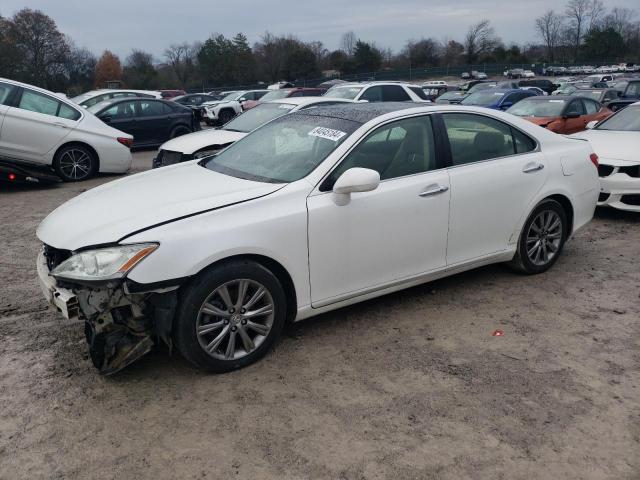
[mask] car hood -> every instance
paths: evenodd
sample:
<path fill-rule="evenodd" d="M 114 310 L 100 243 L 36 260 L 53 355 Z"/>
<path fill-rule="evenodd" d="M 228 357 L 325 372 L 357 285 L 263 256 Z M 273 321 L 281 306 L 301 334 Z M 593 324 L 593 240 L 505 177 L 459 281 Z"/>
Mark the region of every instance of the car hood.
<path fill-rule="evenodd" d="M 177 137 L 166 142 L 159 149 L 180 152 L 184 154 L 191 154 L 203 148 L 216 145 L 224 145 L 236 142 L 248 134 L 241 132 L 237 132 L 221 129 L 209 129 Z"/>
<path fill-rule="evenodd" d="M 615 131 L 599 130 L 596 129 L 592 130 L 588 130 L 572 135 L 572 137 L 585 139 L 588 140 L 595 153 L 599 156 L 602 163 L 611 163 L 607 160 L 616 160 L 621 161 L 625 164 L 615 164 L 615 166 L 622 166 L 627 165 L 629 161 L 637 164 L 640 160 L 640 132 Z"/>
<path fill-rule="evenodd" d="M 189 216 L 264 196 L 273 193 L 284 185 L 250 181 L 221 174 L 204 168 L 195 161 L 191 161 L 134 175 L 108 183 L 79 195 L 59 207 L 43 220 L 37 230 L 37 236 L 43 242 L 56 248 L 74 250 L 84 247 L 117 242 L 133 233 Z"/>

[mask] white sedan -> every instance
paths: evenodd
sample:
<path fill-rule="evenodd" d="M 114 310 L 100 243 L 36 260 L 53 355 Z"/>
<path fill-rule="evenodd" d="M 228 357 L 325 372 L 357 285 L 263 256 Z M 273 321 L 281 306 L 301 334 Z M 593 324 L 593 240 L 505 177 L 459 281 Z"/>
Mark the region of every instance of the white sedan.
<path fill-rule="evenodd" d="M 509 114 L 475 107 L 453 106 L 420 106 L 397 103 L 361 104 L 324 107 L 292 113 L 271 121 L 213 157 L 138 174 L 90 190 L 55 210 L 39 225 L 37 236 L 45 244 L 36 264 L 45 296 L 68 317 L 84 318 L 93 363 L 104 373 L 113 373 L 150 350 L 155 337 L 175 346 L 194 365 L 221 373 L 245 366 L 262 357 L 279 335 L 286 321 L 294 321 L 486 264 L 506 261 L 521 273 L 543 273 L 556 262 L 567 239 L 592 219 L 598 194 L 597 158 L 587 142 L 562 137 Z"/>
<path fill-rule="evenodd" d="M 600 194 L 597 206 L 605 206 L 627 211 L 640 212 L 640 101 L 626 108 L 618 111 L 613 115 L 599 123 L 593 122 L 588 125 L 587 130 L 573 135 L 574 137 L 588 140 L 600 159 L 599 173 L 600 177 Z"/>
<path fill-rule="evenodd" d="M 326 106 L 341 103 L 352 103 L 352 100 L 320 97 L 296 97 L 270 101 L 262 103 L 238 116 L 219 129 L 208 129 L 175 138 L 164 143 L 160 148 L 157 155 L 153 160 L 153 167 L 155 168 L 213 155 L 237 141 L 243 138 L 249 133 L 264 124 L 287 113 L 314 108 L 322 105 Z"/>
<path fill-rule="evenodd" d="M 75 181 L 86 180 L 99 172 L 114 173 L 124 173 L 130 169 L 132 161 L 130 150 L 133 140 L 132 136 L 108 126 L 92 114 L 69 100 L 44 89 L 6 79 L 0 78 L 0 158 L 29 168 L 39 167 L 54 170 L 63 181 Z"/>

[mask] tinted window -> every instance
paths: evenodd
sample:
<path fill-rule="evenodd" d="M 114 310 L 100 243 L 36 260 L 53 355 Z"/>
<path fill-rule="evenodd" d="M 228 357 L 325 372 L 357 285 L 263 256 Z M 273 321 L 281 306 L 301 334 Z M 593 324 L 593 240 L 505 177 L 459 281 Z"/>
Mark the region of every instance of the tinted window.
<path fill-rule="evenodd" d="M 71 120 L 78 120 L 81 115 L 78 111 L 66 105 L 67 104 L 60 103 L 60 107 L 57 116 L 63 118 Z"/>
<path fill-rule="evenodd" d="M 587 114 L 590 115 L 597 113 L 600 109 L 600 105 L 594 101 L 587 99 L 583 99 L 583 101 L 586 111 Z"/>
<path fill-rule="evenodd" d="M 11 85 L 3 83 L 0 83 L 0 104 L 7 104 L 7 103 L 9 96 L 14 89 L 15 87 Z"/>
<path fill-rule="evenodd" d="M 516 153 L 524 153 L 532 151 L 536 148 L 536 142 L 532 139 L 523 133 L 513 128 L 511 128 L 515 146 Z"/>
<path fill-rule="evenodd" d="M 425 172 L 436 168 L 436 160 L 433 134 L 430 117 L 426 116 L 406 119 L 394 122 L 379 128 L 370 134 L 354 148 L 338 167 L 334 170 L 323 184 L 322 191 L 329 191 L 335 182 L 346 170 L 356 167 L 369 168 L 379 172 L 381 180 L 385 180 Z"/>
<path fill-rule="evenodd" d="M 411 99 L 407 92 L 401 86 L 391 85 L 383 86 L 383 95 L 384 101 L 410 101 Z"/>
<path fill-rule="evenodd" d="M 630 82 L 625 93 L 626 96 L 635 97 L 640 97 L 640 82 L 632 82 L 631 84 Z"/>
<path fill-rule="evenodd" d="M 116 104 L 106 110 L 99 115 L 101 117 L 111 117 L 112 120 L 130 119 L 136 117 L 135 110 L 135 106 L 134 102 L 129 101 Z"/>
<path fill-rule="evenodd" d="M 360 100 L 366 100 L 370 102 L 379 102 L 383 101 L 382 90 L 382 86 L 374 86 L 367 88 L 360 98 Z"/>
<path fill-rule="evenodd" d="M 423 89 L 418 87 L 409 87 L 410 90 L 417 95 L 420 99 L 427 100 L 428 98 Z M 437 92 L 433 95 L 437 95 L 438 89 L 433 89 Z"/>
<path fill-rule="evenodd" d="M 39 113 L 55 116 L 58 110 L 59 102 L 51 97 L 24 88 L 18 108 Z"/>
<path fill-rule="evenodd" d="M 584 107 L 581 100 L 573 100 L 568 106 L 564 113 L 566 115 L 584 115 L 585 113 Z"/>
<path fill-rule="evenodd" d="M 254 100 L 258 100 L 262 98 L 267 92 L 253 92 L 253 98 Z"/>
<path fill-rule="evenodd" d="M 443 117 L 450 142 L 453 165 L 461 165 L 515 154 L 513 138 L 510 126 L 488 117 L 471 114 L 444 114 Z"/>
<path fill-rule="evenodd" d="M 139 101 L 140 115 L 141 117 L 158 116 L 164 115 L 166 112 L 164 108 L 164 104 L 162 102 L 152 101 Z"/>

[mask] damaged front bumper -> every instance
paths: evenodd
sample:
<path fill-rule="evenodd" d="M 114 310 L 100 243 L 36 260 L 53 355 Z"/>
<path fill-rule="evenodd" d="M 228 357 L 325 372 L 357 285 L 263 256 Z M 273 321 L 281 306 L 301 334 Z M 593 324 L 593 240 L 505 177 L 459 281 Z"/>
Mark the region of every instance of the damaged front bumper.
<path fill-rule="evenodd" d="M 146 291 L 138 285 L 135 293 L 131 292 L 126 281 L 121 281 L 100 285 L 81 285 L 73 283 L 61 282 L 51 276 L 45 255 L 41 251 L 37 260 L 37 271 L 41 287 L 45 297 L 65 318 L 85 320 L 85 333 L 92 361 L 102 374 L 108 375 L 117 372 L 150 351 L 158 338 L 162 340 L 171 348 L 171 328 L 177 304 L 177 286 L 165 287 L 159 290 Z"/>

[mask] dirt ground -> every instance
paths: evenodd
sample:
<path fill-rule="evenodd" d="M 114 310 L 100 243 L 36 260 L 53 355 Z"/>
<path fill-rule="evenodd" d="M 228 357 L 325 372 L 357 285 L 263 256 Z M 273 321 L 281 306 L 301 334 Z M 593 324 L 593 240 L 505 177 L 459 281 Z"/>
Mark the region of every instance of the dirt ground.
<path fill-rule="evenodd" d="M 89 182 L 46 188 L 0 188 L 0 479 L 8 479 L 369 479 L 640 479 L 640 216 L 603 211 L 567 245 L 563 257 L 549 273 L 533 277 L 515 275 L 501 266 L 487 267 L 330 313 L 291 327 L 269 355 L 251 367 L 226 375 L 207 375 L 193 369 L 178 355 L 161 348 L 112 378 L 100 377 L 89 362 L 81 323 L 64 321 L 44 300 L 36 281 L 35 260 L 39 248 L 35 227 L 55 207 L 84 190 L 115 177 L 103 177 Z M 136 153 L 135 170 L 149 169 L 152 152 Z M 491 336 L 495 329 L 502 329 L 505 336 Z"/>

